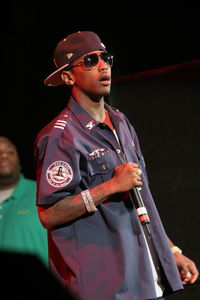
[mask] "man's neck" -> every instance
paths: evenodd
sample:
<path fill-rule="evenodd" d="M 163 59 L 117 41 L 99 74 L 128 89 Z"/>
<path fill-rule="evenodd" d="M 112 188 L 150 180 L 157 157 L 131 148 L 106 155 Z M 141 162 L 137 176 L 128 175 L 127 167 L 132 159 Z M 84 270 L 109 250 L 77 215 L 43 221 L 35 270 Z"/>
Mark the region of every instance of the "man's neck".
<path fill-rule="evenodd" d="M 10 178 L 2 178 L 1 176 L 0 183 L 0 191 L 6 190 L 14 188 L 17 184 L 20 178 L 20 175 L 19 174 Z"/>
<path fill-rule="evenodd" d="M 13 183 L 15 184 L 1 184 L 0 187 L 0 191 L 7 190 L 14 188 L 17 184 L 18 183 Z"/>
<path fill-rule="evenodd" d="M 79 104 L 93 117 L 96 121 L 103 122 L 105 118 L 104 100 L 103 96 L 99 101 L 94 101 L 92 100 L 88 97 L 74 97 Z"/>

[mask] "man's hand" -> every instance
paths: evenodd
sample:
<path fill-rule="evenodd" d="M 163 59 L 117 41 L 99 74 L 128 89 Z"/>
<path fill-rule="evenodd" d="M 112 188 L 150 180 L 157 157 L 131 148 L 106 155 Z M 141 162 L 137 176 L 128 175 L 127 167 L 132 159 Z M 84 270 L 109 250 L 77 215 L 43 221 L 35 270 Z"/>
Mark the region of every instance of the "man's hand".
<path fill-rule="evenodd" d="M 141 186 L 142 184 L 141 177 L 141 173 L 142 173 L 137 163 L 128 162 L 126 163 L 121 165 L 115 168 L 114 176 L 112 179 L 112 180 L 115 184 L 116 188 L 116 192 L 126 192 L 133 188 L 135 186 Z"/>
<path fill-rule="evenodd" d="M 176 252 L 175 254 L 174 252 L 174 257 L 179 270 L 181 279 L 183 284 L 191 283 L 191 284 L 195 282 L 197 279 L 199 275 L 199 273 L 195 264 L 192 260 L 180 253 Z"/>

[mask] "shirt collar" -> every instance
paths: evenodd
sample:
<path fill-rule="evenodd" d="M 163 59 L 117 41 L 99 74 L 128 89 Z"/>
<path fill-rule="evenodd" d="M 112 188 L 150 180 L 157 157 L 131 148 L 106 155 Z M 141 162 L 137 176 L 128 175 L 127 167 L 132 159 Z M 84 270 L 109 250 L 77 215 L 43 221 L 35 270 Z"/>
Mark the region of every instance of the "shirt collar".
<path fill-rule="evenodd" d="M 91 131 L 97 126 L 102 122 L 100 122 L 95 120 L 73 97 L 70 97 L 68 105 L 68 107 L 76 119 L 79 121 L 83 128 L 87 131 Z M 106 109 L 109 113 L 110 117 L 111 117 L 115 115 L 115 118 L 119 119 L 119 112 L 118 110 L 114 111 L 107 103 L 105 103 L 105 107 Z"/>
<path fill-rule="evenodd" d="M 15 187 L 14 191 L 13 192 L 13 193 L 10 198 L 14 198 L 14 199 L 18 197 L 20 197 L 21 194 L 23 190 L 24 176 L 21 172 L 20 175 L 20 176 L 16 186 Z"/>
<path fill-rule="evenodd" d="M 68 107 L 74 116 L 80 123 L 82 126 L 86 131 L 90 131 L 94 129 L 100 122 L 96 121 L 79 103 L 72 97 L 71 96 L 69 102 Z"/>

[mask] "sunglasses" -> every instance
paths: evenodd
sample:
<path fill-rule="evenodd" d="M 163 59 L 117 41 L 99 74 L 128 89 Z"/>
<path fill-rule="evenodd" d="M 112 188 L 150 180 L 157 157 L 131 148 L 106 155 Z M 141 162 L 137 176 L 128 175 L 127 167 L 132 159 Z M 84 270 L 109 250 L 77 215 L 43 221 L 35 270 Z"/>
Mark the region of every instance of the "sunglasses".
<path fill-rule="evenodd" d="M 103 52 L 99 54 L 95 53 L 91 54 L 89 54 L 83 57 L 83 58 L 80 63 L 76 64 L 78 65 L 73 65 L 68 68 L 68 69 L 72 69 L 72 68 L 81 66 L 83 70 L 90 71 L 88 70 L 94 69 L 97 65 L 99 61 L 99 57 L 108 65 L 111 67 L 112 67 L 113 63 L 113 55 L 107 52 Z"/>

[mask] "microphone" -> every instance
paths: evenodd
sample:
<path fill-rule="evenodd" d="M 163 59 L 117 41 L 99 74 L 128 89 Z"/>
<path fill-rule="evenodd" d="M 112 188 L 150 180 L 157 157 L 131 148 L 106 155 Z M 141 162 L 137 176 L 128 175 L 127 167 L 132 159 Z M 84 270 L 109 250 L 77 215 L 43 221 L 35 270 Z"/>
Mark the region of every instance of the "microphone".
<path fill-rule="evenodd" d="M 141 196 L 140 192 L 141 188 L 139 187 L 134 187 L 133 189 L 129 191 L 131 199 L 135 207 L 140 221 L 142 225 L 149 224 L 150 222 L 150 218 L 149 218 L 147 210 L 143 202 L 142 196 Z"/>
<path fill-rule="evenodd" d="M 141 187 L 132 187 L 134 188 L 129 191 L 129 195 L 133 205 L 135 208 L 138 215 L 140 221 L 142 225 L 146 225 L 147 230 L 150 235 L 150 231 L 148 225 L 150 223 L 150 219 L 148 215 L 147 210 L 143 202 L 143 201 L 142 197 L 140 193 Z M 127 162 L 127 158 L 124 151 L 124 157 L 126 162 Z"/>

